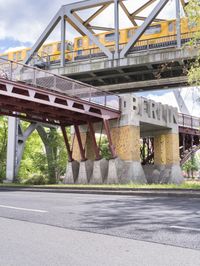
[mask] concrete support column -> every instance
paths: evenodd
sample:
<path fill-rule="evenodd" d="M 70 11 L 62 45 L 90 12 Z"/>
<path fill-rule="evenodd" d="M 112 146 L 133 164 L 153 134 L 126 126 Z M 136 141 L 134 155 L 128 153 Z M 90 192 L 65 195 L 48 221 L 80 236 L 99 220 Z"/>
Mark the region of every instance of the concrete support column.
<path fill-rule="evenodd" d="M 183 178 L 182 172 L 180 167 L 179 148 L 179 137 L 178 133 L 172 133 L 168 132 L 168 133 L 155 136 L 154 143 L 154 160 L 155 166 L 159 167 L 160 173 L 160 178 L 159 183 L 171 183 L 178 184 L 182 183 L 184 179 Z"/>
<path fill-rule="evenodd" d="M 143 169 L 140 162 L 140 130 L 139 126 L 129 125 L 124 125 L 126 126 L 115 127 L 111 129 L 111 133 L 113 144 L 115 147 L 118 158 L 114 160 L 110 160 L 109 165 L 109 170 L 108 174 L 107 183 L 146 183 L 146 180 Z M 114 173 L 116 177 L 113 178 Z"/>
<path fill-rule="evenodd" d="M 154 160 L 155 164 L 160 165 L 166 165 L 179 164 L 180 159 L 179 158 L 179 135 L 175 133 L 169 133 L 165 134 L 162 134 L 154 137 Z"/>
<path fill-rule="evenodd" d="M 127 125 L 128 126 L 123 126 L 116 128 L 112 128 L 111 130 L 111 134 L 112 140 L 116 150 L 116 154 L 118 155 L 121 160 L 128 161 L 140 161 L 140 130 L 139 126 Z"/>

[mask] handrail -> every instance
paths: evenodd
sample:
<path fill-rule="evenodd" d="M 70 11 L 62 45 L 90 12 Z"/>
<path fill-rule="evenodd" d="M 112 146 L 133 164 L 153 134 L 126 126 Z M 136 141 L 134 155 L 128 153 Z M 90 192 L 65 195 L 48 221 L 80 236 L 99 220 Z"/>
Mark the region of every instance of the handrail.
<path fill-rule="evenodd" d="M 69 96 L 77 97 L 96 104 L 102 105 L 106 107 L 115 109 L 120 110 L 120 97 L 114 93 L 107 92 L 88 84 L 82 83 L 84 82 L 74 80 L 67 77 L 57 75 L 42 69 L 37 68 L 32 66 L 25 65 L 25 64 L 14 61 L 8 60 L 0 57 L 0 71 L 4 73 L 3 77 L 13 81 L 18 81 L 27 83 L 27 84 L 41 87 L 45 89 L 56 91 L 60 93 L 66 94 Z"/>
<path fill-rule="evenodd" d="M 200 131 L 200 118 L 198 117 L 193 116 L 185 114 L 179 113 L 179 126 L 192 128 L 193 129 L 199 129 Z"/>

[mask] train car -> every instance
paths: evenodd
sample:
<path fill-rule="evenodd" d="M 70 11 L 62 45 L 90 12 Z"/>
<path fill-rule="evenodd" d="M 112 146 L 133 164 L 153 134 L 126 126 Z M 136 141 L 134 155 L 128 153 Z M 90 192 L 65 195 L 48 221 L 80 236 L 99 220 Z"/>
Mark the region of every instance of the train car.
<path fill-rule="evenodd" d="M 51 42 L 53 43 L 45 44 L 39 49 L 38 53 L 37 53 L 40 58 L 47 62 L 48 61 L 51 63 L 58 63 L 56 62 L 60 61 L 61 47 L 61 42 Z M 24 48 L 26 49 L 15 50 L 17 51 L 12 51 L 0 54 L 0 57 L 6 59 L 18 62 L 23 62 L 28 55 L 30 50 L 32 49 L 28 48 Z M 71 52 L 73 49 L 73 43 L 69 41 L 66 41 L 65 44 L 65 57 L 66 61 L 67 61 L 71 60 L 72 56 L 71 57 Z"/>
<path fill-rule="evenodd" d="M 41 48 L 39 53 L 42 58 L 48 57 L 50 59 L 48 59 L 51 64 L 55 64 L 59 62 L 60 62 L 61 50 L 61 42 L 53 42 L 49 44 L 44 44 Z M 66 61 L 70 61 L 72 58 L 72 53 L 71 53 L 74 47 L 73 48 L 73 43 L 69 41 L 66 41 L 65 44 L 65 59 Z"/>
<path fill-rule="evenodd" d="M 146 30 L 141 37 L 137 43 L 132 47 L 131 51 L 137 51 L 161 47 L 165 47 L 176 44 L 176 20 L 166 20 L 168 21 L 163 21 L 151 24 Z M 85 59 L 91 57 L 95 57 L 104 56 L 100 49 L 86 36 L 82 37 L 74 38 L 74 51 L 75 51 L 74 55 L 75 59 Z M 194 32 L 200 30 L 194 25 L 190 25 L 187 18 L 181 18 L 181 33 L 182 43 L 186 43 L 187 41 L 191 39 Z M 95 35 L 103 45 L 104 45 L 112 51 L 116 50 L 115 49 L 115 32 L 109 31 L 111 32 L 105 32 Z M 120 51 L 124 47 L 134 34 L 138 27 L 130 27 L 132 28 L 127 28 L 119 30 L 119 35 Z"/>

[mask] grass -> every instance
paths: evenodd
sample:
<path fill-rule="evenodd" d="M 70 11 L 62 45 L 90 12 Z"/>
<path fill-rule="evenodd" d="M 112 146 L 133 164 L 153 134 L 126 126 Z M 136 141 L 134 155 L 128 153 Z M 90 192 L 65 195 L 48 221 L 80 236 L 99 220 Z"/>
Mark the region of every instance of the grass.
<path fill-rule="evenodd" d="M 0 184 L 0 187 L 8 187 L 6 186 L 13 187 L 18 187 L 22 186 L 27 187 L 34 187 L 38 188 L 42 187 L 49 188 L 100 188 L 104 189 L 102 188 L 110 189 L 108 188 L 115 189 L 119 189 L 123 188 L 128 189 L 181 189 L 195 189 L 200 190 L 200 182 L 198 181 L 185 181 L 184 183 L 180 185 L 168 184 L 153 184 L 149 185 L 129 184 L 125 184 L 107 185 L 109 184 L 95 185 L 90 184 L 84 185 L 79 184 L 65 185 L 61 184 L 45 185 L 27 185 L 10 183 L 8 184 Z"/>

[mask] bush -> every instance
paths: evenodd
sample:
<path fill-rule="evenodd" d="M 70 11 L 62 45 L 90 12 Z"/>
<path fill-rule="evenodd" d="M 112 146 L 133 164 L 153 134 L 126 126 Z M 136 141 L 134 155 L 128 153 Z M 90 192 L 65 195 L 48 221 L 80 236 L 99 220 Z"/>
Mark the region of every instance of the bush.
<path fill-rule="evenodd" d="M 43 175 L 33 174 L 31 177 L 22 181 L 23 184 L 32 185 L 43 185 L 47 184 L 47 178 Z"/>

